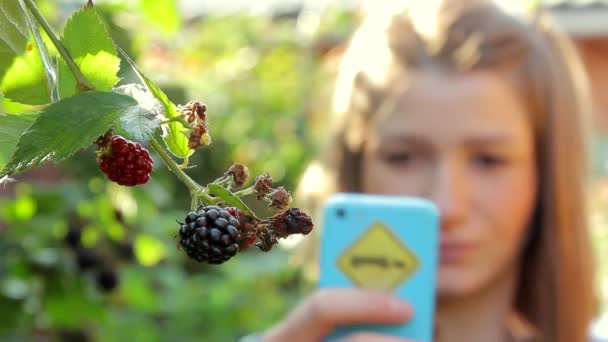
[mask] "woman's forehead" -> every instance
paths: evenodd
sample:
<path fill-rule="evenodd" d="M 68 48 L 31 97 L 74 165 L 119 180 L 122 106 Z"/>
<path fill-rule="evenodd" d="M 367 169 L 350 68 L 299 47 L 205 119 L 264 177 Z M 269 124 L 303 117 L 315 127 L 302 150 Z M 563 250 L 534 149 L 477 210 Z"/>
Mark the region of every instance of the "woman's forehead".
<path fill-rule="evenodd" d="M 388 136 L 408 134 L 454 134 L 478 136 L 501 137 L 512 135 L 516 138 L 529 134 L 530 125 L 527 113 L 511 84 L 495 72 L 472 72 L 464 74 L 446 75 L 422 72 L 415 75 L 409 80 L 408 85 L 397 97 L 385 99 L 395 103 L 385 112 L 380 111 L 373 121 L 379 134 Z"/>

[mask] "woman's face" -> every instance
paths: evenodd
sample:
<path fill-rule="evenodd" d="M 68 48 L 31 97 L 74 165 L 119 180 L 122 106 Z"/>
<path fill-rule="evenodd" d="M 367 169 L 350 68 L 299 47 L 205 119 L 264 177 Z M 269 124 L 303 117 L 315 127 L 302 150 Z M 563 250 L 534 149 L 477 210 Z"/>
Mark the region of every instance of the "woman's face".
<path fill-rule="evenodd" d="M 537 184 L 533 135 L 527 115 L 510 84 L 496 73 L 482 72 L 446 76 L 428 72 L 414 74 L 410 87 L 397 104 L 393 112 L 372 122 L 363 153 L 363 192 L 373 193 L 418 196 L 430 199 L 439 207 L 441 227 L 440 267 L 438 277 L 438 292 L 441 297 L 447 298 L 467 295 L 485 289 L 502 280 L 516 270 L 519 253 L 525 241 L 528 224 L 535 206 Z"/>

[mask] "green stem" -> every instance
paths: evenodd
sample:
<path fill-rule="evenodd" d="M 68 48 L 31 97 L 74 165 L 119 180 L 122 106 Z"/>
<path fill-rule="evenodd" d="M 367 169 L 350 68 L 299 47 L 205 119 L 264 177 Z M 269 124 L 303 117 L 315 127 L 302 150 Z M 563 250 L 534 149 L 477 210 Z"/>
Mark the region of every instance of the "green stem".
<path fill-rule="evenodd" d="M 205 202 L 208 204 L 216 204 L 222 202 L 222 199 L 218 197 L 212 197 L 209 195 L 204 191 L 200 191 L 198 192 L 192 193 L 193 196 L 200 198 Z"/>
<path fill-rule="evenodd" d="M 82 91 L 94 90 L 95 88 L 82 73 L 66 49 L 55 34 L 49 24 L 37 8 L 33 0 L 24 0 L 24 2 L 30 11 L 47 34 L 61 56 L 65 61 L 72 74 L 73 74 L 76 80 L 78 89 Z"/>
<path fill-rule="evenodd" d="M 232 178 L 233 177 L 229 176 L 224 175 L 224 176 L 218 178 L 211 183 L 216 184 L 222 186 L 229 184 L 231 182 Z"/>
<path fill-rule="evenodd" d="M 193 194 L 200 192 L 202 189 L 202 187 L 189 177 L 180 167 L 168 154 L 161 146 L 153 136 L 149 141 L 151 146 L 159 155 L 163 161 L 167 166 L 186 186 L 190 191 Z"/>
<path fill-rule="evenodd" d="M 233 193 L 235 196 L 240 197 L 248 195 L 253 194 L 254 191 L 253 190 L 254 186 L 250 186 L 250 187 L 237 191 Z"/>
<path fill-rule="evenodd" d="M 167 124 L 173 122 L 180 122 L 183 126 L 187 128 L 191 128 L 190 124 L 181 116 L 177 116 L 161 121 L 161 125 L 163 124 Z"/>

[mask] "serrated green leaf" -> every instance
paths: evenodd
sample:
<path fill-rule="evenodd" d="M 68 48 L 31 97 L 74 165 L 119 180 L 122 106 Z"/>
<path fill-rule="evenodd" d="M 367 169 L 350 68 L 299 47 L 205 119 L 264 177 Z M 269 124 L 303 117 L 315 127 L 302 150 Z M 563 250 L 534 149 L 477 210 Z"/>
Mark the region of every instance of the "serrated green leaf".
<path fill-rule="evenodd" d="M 0 0 L 0 75 L 3 75 L 10 66 L 14 58 L 24 52 L 29 35 L 25 13 L 20 6 L 18 1 L 14 0 Z"/>
<path fill-rule="evenodd" d="M 145 140 L 154 133 L 154 130 L 159 127 L 161 121 L 158 115 L 162 113 L 162 104 L 155 98 L 142 86 L 138 84 L 126 84 L 113 90 L 115 92 L 133 97 L 139 103 L 139 110 L 133 110 L 120 118 L 120 127 L 126 132 L 128 136 L 135 140 L 140 141 Z"/>
<path fill-rule="evenodd" d="M 31 126 L 37 116 L 38 115 L 0 115 L 0 169 L 2 169 L 6 164 L 17 144 L 21 135 L 27 128 Z"/>
<path fill-rule="evenodd" d="M 4 75 L 0 84 L 0 90 L 5 94 L 6 98 L 10 99 L 16 102 L 33 105 L 37 105 L 49 103 L 50 101 L 47 79 L 38 47 L 31 40 L 27 42 L 26 52 L 14 59 L 13 63 Z"/>
<path fill-rule="evenodd" d="M 252 217 L 257 218 L 251 209 L 249 209 L 247 205 L 237 196 L 236 196 L 231 192 L 225 188 L 217 184 L 211 183 L 207 185 L 209 194 L 214 195 L 220 198 L 225 202 L 230 205 L 238 208 L 243 211 L 247 215 Z"/>
<path fill-rule="evenodd" d="M 141 7 L 143 13 L 150 23 L 160 28 L 165 34 L 170 35 L 174 34 L 178 31 L 181 24 L 180 17 L 177 8 L 176 0 L 141 0 Z"/>
<path fill-rule="evenodd" d="M 37 166 L 48 161 L 59 162 L 67 158 L 80 149 L 93 144 L 95 140 L 110 128 L 119 117 L 139 107 L 136 101 L 131 97 L 110 92 L 102 92 L 92 91 L 77 94 L 71 97 L 52 104 L 39 114 L 37 119 L 21 136 L 14 153 L 5 167 L 0 173 L 0 177 L 15 174 Z"/>
<path fill-rule="evenodd" d="M 88 6 L 83 9 L 74 13 L 68 20 L 64 29 L 61 41 L 85 77 L 100 91 L 109 91 L 118 81 L 117 73 L 119 69 L 120 60 L 117 56 L 116 50 L 113 42 L 109 36 L 104 25 L 92 6 Z M 76 82 L 65 61 L 61 60 L 58 69 L 59 92 L 62 99 L 77 93 Z"/>
<path fill-rule="evenodd" d="M 185 158 L 191 155 L 194 151 L 188 147 L 188 140 L 186 133 L 188 129 L 178 122 L 170 122 L 171 123 L 162 126 L 163 134 L 162 138 L 171 153 L 177 157 L 181 158 Z M 173 118 L 181 115 L 181 114 L 177 107 L 168 99 L 167 95 L 140 71 L 135 64 L 122 49 L 118 48 L 119 51 L 125 60 L 126 60 L 133 71 L 140 79 L 151 93 L 163 104 L 165 118 Z"/>

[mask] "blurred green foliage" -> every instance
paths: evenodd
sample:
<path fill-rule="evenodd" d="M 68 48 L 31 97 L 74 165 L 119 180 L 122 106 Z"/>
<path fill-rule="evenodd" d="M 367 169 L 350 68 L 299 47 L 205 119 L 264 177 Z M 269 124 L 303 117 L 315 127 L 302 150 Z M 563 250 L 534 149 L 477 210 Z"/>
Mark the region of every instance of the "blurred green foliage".
<path fill-rule="evenodd" d="M 191 204 L 187 189 L 168 171 L 156 156 L 153 178 L 147 185 L 130 189 L 108 182 L 97 168 L 93 148 L 88 148 L 59 166 L 48 165 L 16 177 L 17 182 L 0 189 L 0 340 L 191 341 L 233 341 L 242 335 L 262 330 L 278 320 L 313 285 L 308 275 L 289 258 L 290 250 L 278 247 L 268 254 L 251 249 L 221 266 L 206 266 L 189 261 L 176 247 L 177 220 L 183 219 Z M 276 183 L 293 191 L 306 164 L 318 148 L 317 139 L 311 132 L 312 120 L 325 114 L 311 99 L 320 90 L 327 88 L 328 76 L 323 68 L 323 54 L 318 52 L 317 37 L 326 34 L 342 35 L 350 31 L 355 20 L 353 14 L 338 8 L 329 8 L 317 14 L 321 24 L 312 31 L 303 30 L 300 18 L 276 18 L 238 14 L 181 18 L 173 0 L 155 1 L 95 1 L 114 41 L 129 54 L 152 80 L 161 86 L 175 103 L 184 104 L 190 100 L 199 100 L 208 104 L 209 126 L 214 143 L 192 155 L 188 173 L 202 185 L 220 176 L 235 161 L 249 166 L 251 177 L 269 171 Z M 120 284 L 114 291 L 106 293 L 96 286 L 95 272 L 79 270 L 75 251 L 66 244 L 66 232 L 75 228 L 82 230 L 81 244 L 102 256 L 103 266 L 118 271 Z M 60 28 L 69 14 L 85 2 L 40 0 L 36 2 L 56 28 Z M 29 107 L 3 100 L 4 109 L 14 112 L 28 111 Z M 134 82 L 134 78 L 122 64 L 120 74 L 123 84 Z"/>

